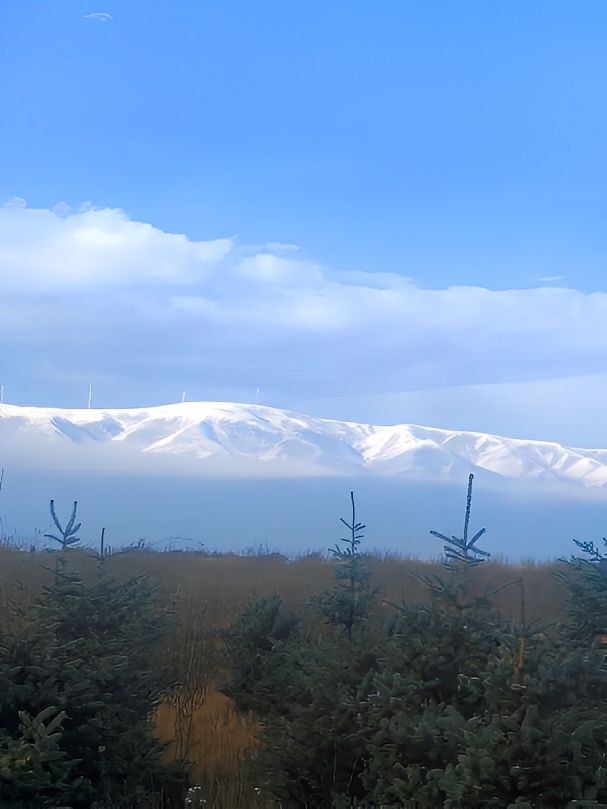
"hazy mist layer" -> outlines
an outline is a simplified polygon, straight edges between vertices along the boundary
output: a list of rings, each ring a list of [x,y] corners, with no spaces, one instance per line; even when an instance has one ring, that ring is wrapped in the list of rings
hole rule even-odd
[[[338,517],[349,517],[349,490],[354,488],[359,518],[367,524],[365,547],[427,557],[439,555],[441,542],[429,535],[430,529],[461,536],[466,485],[408,482],[387,479],[331,478],[268,480],[196,480],[170,477],[94,474],[69,472],[37,473],[8,469],[0,496],[0,511],[5,531],[26,540],[40,535],[51,527],[48,506],[50,497],[55,498],[59,515],[68,515],[73,499],[79,500],[79,515],[83,522],[82,539],[88,544],[97,544],[102,526],[107,526],[107,544],[118,546],[144,538],[152,544],[178,537],[204,543],[207,549],[239,551],[260,545],[289,554],[326,549],[345,533]],[[546,559],[568,554],[573,550],[572,537],[601,539],[607,516],[607,503],[594,499],[569,500],[534,485],[532,497],[507,484],[492,488],[481,482],[475,486],[471,528],[487,527],[484,547],[495,556],[505,556],[514,561],[526,558]],[[174,542],[174,547],[188,547],[187,543]]]

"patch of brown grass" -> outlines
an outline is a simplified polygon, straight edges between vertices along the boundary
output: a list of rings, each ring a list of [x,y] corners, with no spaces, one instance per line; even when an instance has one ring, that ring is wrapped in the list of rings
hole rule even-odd
[[[209,806],[218,809],[232,809],[258,806],[253,788],[247,784],[242,772],[242,765],[245,755],[255,747],[257,726],[253,718],[239,713],[230,699],[211,687],[206,693],[203,702],[194,712],[190,741],[187,752],[187,759],[190,763],[191,784],[203,786],[203,792]],[[175,709],[164,703],[157,713],[156,728],[159,738],[170,743],[167,755],[172,760],[175,756]]]

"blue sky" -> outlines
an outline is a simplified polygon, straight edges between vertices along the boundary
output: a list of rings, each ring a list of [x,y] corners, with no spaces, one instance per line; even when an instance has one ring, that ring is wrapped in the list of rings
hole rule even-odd
[[[607,6],[603,3],[400,0],[289,3],[279,0],[50,2],[7,0],[0,10],[0,202],[11,201],[0,215],[0,381],[15,403],[75,405],[92,379],[100,406],[163,402],[186,389],[192,398],[251,399],[258,384],[267,403],[308,410],[316,414],[379,421],[408,420],[597,444],[607,442],[601,403],[607,393],[606,283],[607,141],[606,67]],[[582,421],[576,415],[587,406],[594,412]]]

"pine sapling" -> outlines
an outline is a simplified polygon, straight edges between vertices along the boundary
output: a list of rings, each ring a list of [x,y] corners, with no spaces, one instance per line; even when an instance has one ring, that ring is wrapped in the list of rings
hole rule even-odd
[[[490,553],[477,547],[476,543],[484,534],[486,529],[482,528],[469,539],[469,527],[471,514],[473,474],[469,475],[463,534],[461,538],[454,535],[450,537],[440,532],[431,530],[430,534],[440,539],[445,543],[444,547],[445,559],[444,566],[450,575],[446,578],[437,575],[423,576],[410,572],[413,576],[428,586],[436,596],[441,598],[452,606],[460,610],[472,605],[460,601],[461,596],[465,597],[468,587],[468,574],[474,568],[490,557]]]
[[[45,538],[52,540],[60,544],[62,551],[79,542],[81,538],[76,535],[82,524],[80,522],[76,524],[77,506],[77,501],[74,501],[72,513],[64,529],[57,516],[53,498],[50,501],[50,510],[53,521],[58,531],[59,536],[52,534],[44,534]]]
[[[569,589],[568,611],[576,638],[583,637],[587,639],[602,639],[607,636],[607,554],[592,541],[582,541],[573,539],[574,543],[583,555],[575,555],[567,560],[561,560],[567,567],[555,574]],[[602,538],[603,546],[607,547],[607,539]]]
[[[341,628],[350,640],[355,628],[364,625],[368,618],[372,602],[379,590],[370,586],[371,574],[359,549],[366,525],[357,521],[354,493],[350,492],[352,512],[351,521],[340,518],[340,520],[350,533],[349,537],[339,539],[343,545],[337,544],[329,550],[337,564],[335,571],[336,583],[332,589],[311,600],[312,605],[316,607],[330,625]]]
[[[489,553],[476,547],[476,543],[486,531],[485,527],[476,532],[472,538],[468,540],[472,497],[472,488],[474,475],[470,473],[469,477],[463,534],[462,538],[453,535],[449,537],[431,529],[430,534],[437,537],[445,542],[444,550],[447,561],[445,565],[448,570],[459,573],[463,569],[475,567],[489,557]]]

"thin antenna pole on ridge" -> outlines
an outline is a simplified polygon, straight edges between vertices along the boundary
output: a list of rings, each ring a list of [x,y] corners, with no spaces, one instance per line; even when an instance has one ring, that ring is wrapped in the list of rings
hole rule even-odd
[[[185,389],[182,393],[181,401],[183,404],[186,400],[186,393]]]
[[[89,384],[89,388],[87,405],[87,409],[91,409],[92,401],[92,384]]]
[[[256,389],[256,403],[259,404],[260,398],[260,389],[259,384]]]

